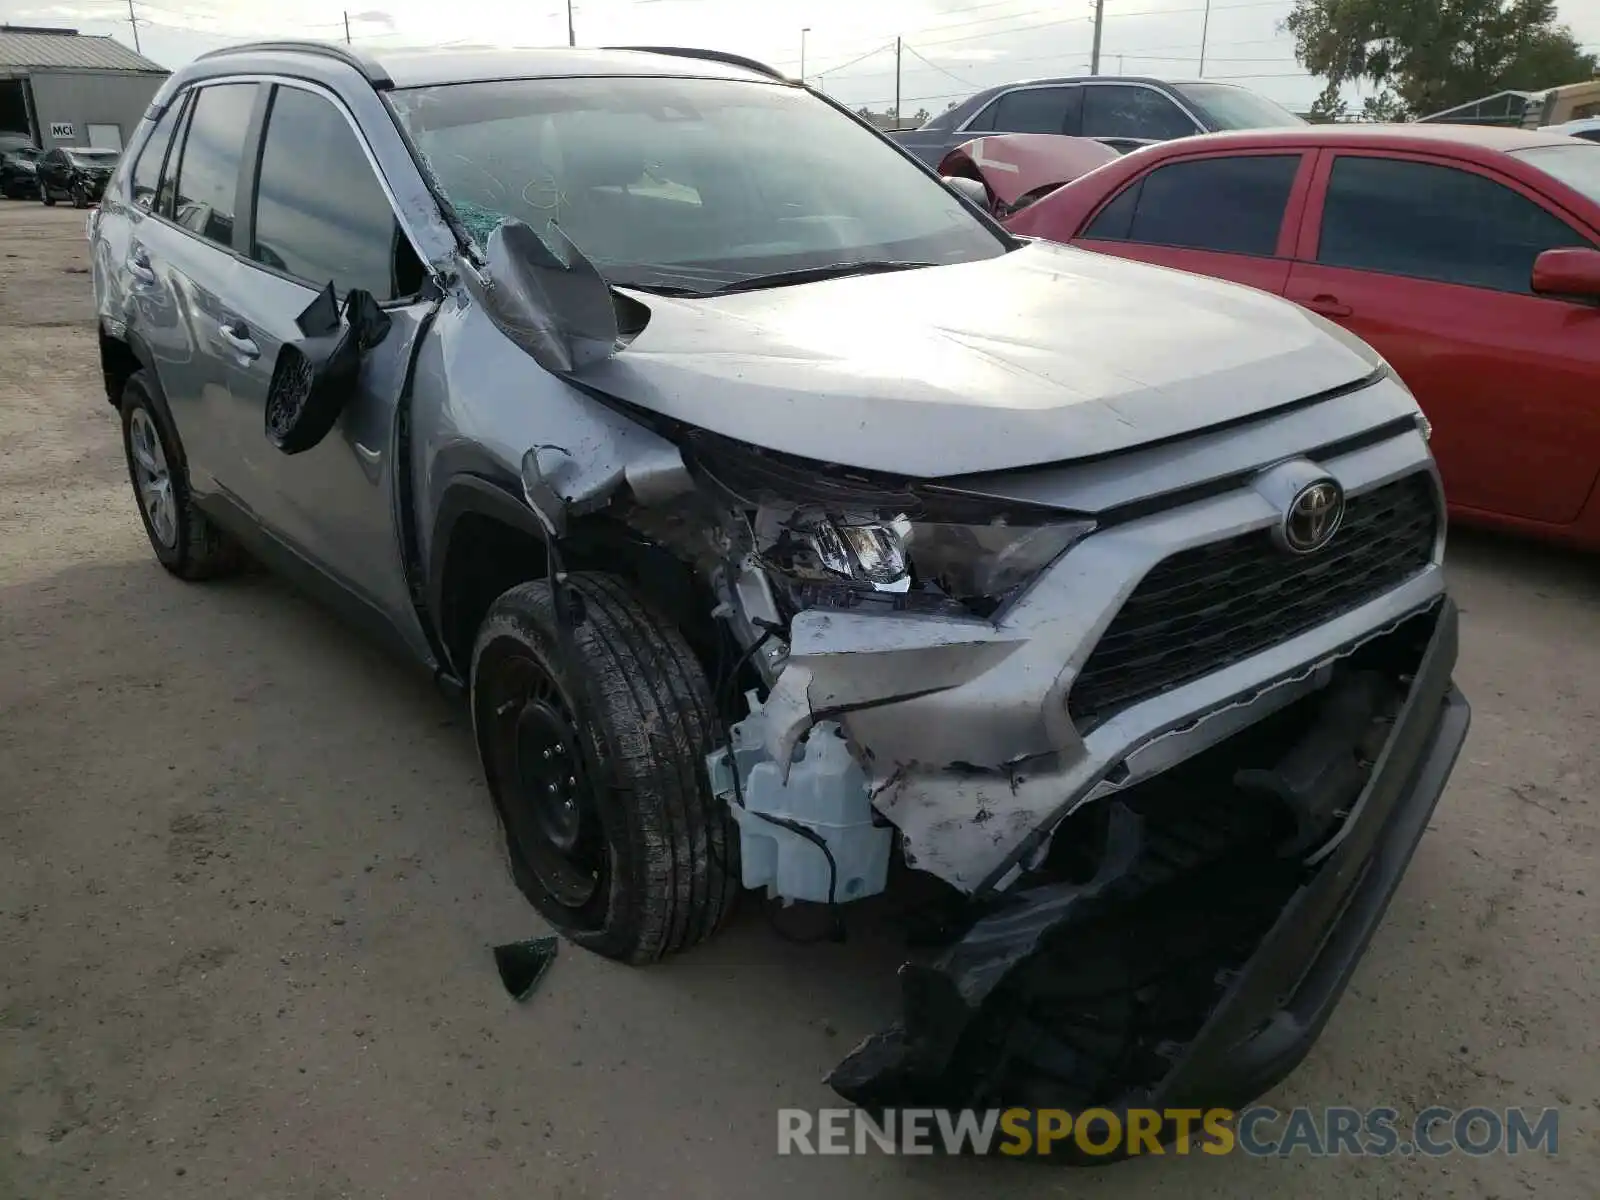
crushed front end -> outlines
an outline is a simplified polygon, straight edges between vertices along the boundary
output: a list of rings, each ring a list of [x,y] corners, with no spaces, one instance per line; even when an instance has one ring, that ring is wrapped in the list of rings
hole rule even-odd
[[[754,687],[728,747],[709,759],[713,787],[739,819],[744,883],[782,899],[840,904],[885,890],[892,853],[955,897],[942,942],[903,967],[904,1020],[859,1046],[831,1077],[840,1093],[864,1106],[1168,1106],[1242,1103],[1282,1076],[1305,1054],[1366,943],[1438,798],[1465,733],[1468,707],[1450,683],[1457,619],[1442,582],[1443,503],[1422,427],[1405,389],[1384,376],[1221,432],[1060,468],[895,488],[701,435],[680,442],[698,490],[730,515],[712,532],[662,511],[635,514],[642,531],[693,556],[710,576]]]

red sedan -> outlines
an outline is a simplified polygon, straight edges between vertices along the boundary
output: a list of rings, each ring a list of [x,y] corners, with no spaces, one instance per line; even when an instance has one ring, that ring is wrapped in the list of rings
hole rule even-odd
[[[1074,180],[1005,218],[1015,232],[1239,282],[1283,295],[1353,331],[1384,355],[1414,392],[1433,426],[1433,444],[1454,516],[1600,549],[1600,145],[1564,136],[1506,129],[1417,124],[1401,126],[1317,126],[1194,137],[1146,148],[1083,174],[1079,165],[1062,173]],[[1004,138],[985,138],[985,164],[1006,159]]]

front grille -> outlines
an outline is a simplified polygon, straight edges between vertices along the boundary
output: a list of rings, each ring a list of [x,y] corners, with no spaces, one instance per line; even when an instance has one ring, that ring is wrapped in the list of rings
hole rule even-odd
[[[1183,551],[1160,562],[1148,573],[1109,626],[1074,683],[1067,708],[1078,729],[1086,731],[1123,708],[1213,672],[1324,623],[1401,584],[1432,561],[1439,517],[1431,475],[1420,473],[1348,499],[1342,527],[1325,549],[1300,558],[1280,552],[1265,529]]]

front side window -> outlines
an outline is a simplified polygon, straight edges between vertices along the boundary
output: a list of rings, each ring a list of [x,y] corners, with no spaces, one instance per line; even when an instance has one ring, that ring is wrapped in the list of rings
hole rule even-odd
[[[231,248],[240,168],[246,134],[259,85],[247,83],[218,85],[201,88],[195,99],[178,169],[173,218],[180,225],[205,238]]]
[[[1156,168],[1130,186],[1096,216],[1084,237],[1262,256],[1275,255],[1288,201],[1301,161],[1300,154],[1205,158],[1181,161]]]
[[[1077,87],[1037,87],[1019,89],[1002,96],[996,103],[993,131],[999,133],[1034,133],[1061,134],[1069,132],[1078,124],[1078,107],[1082,102],[1082,89]]]
[[[133,201],[142,208],[149,209],[155,202],[160,183],[161,172],[183,107],[182,97],[175,97],[166,107],[143,146],[134,165],[131,184]]]
[[[861,126],[799,88],[751,81],[681,78],[568,78],[443,85],[390,92],[389,100],[457,213],[481,242],[501,219],[517,219],[539,229],[555,223],[614,284],[702,292],[763,276],[871,262],[955,263],[997,256],[1008,244],[956,196]]]
[[[303,89],[279,85],[273,97],[265,129],[255,201],[254,239],[249,253],[254,260],[320,288],[331,281],[340,294],[359,287],[381,301],[412,293],[420,286],[420,268],[400,232],[396,216],[353,128],[331,100]],[[405,262],[409,270],[397,273],[397,264]]]
[[[1325,264],[1531,295],[1532,262],[1546,249],[1590,244],[1569,225],[1519,193],[1485,176],[1457,168],[1414,161],[1345,155],[1336,159],[1329,182],[1317,259]]]
[[[1083,103],[1082,136],[1094,138],[1120,138],[1164,140],[1187,136],[1198,132],[1196,124],[1168,98],[1150,88],[1121,85],[1094,85],[1086,88]]]

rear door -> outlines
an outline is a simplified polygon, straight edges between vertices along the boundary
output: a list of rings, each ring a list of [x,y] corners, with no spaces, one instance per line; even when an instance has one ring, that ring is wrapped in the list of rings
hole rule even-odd
[[[247,171],[248,208],[240,222],[240,268],[229,306],[233,334],[246,346],[249,365],[233,379],[225,424],[230,458],[243,464],[249,503],[266,526],[295,552],[390,620],[415,644],[420,638],[404,573],[393,480],[405,465],[396,459],[396,417],[416,338],[433,304],[420,298],[426,282],[420,258],[407,238],[375,161],[348,111],[334,95],[308,84],[279,81],[272,85],[259,150]],[[295,320],[331,281],[341,302],[352,288],[364,289],[383,305],[392,323],[387,339],[364,357],[360,386],[333,430],[316,446],[295,456],[280,453],[265,436],[265,399],[279,349],[301,336]]]
[[[1226,153],[1168,159],[1129,181],[1091,217],[1074,242],[1085,248],[1213,276],[1281,294],[1288,280],[1290,261],[1314,158],[1300,150]]]
[[[219,82],[194,89],[180,116],[178,134],[167,155],[154,203],[136,182],[127,259],[122,269],[128,279],[136,313],[133,325],[151,350],[156,371],[183,445],[192,487],[199,494],[244,491],[237,462],[230,461],[220,428],[233,390],[249,366],[225,334],[232,319],[226,304],[240,268],[234,253],[238,193],[245,145],[260,89],[255,82]],[[141,156],[135,175],[146,166]]]
[[[1450,502],[1462,508],[1559,525],[1577,518],[1600,470],[1594,450],[1600,439],[1600,310],[1531,294],[1532,263],[1545,248],[1593,245],[1593,237],[1571,218],[1517,181],[1473,164],[1423,155],[1324,151],[1286,296],[1335,320],[1375,346],[1411,388],[1434,426],[1433,444]]]

